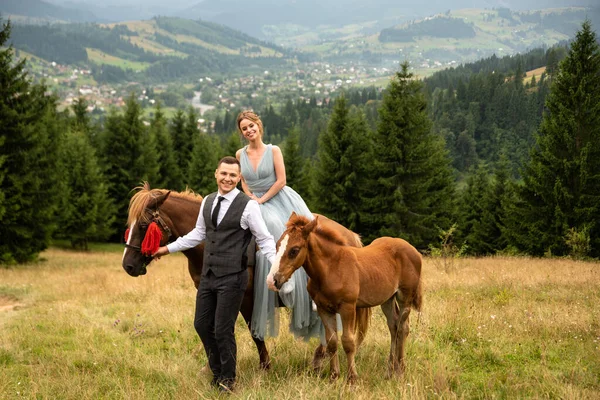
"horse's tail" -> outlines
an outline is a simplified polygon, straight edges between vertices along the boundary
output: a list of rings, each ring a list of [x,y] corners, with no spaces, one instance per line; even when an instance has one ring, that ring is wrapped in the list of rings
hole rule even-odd
[[[413,308],[419,312],[421,311],[423,301],[422,286],[422,281],[420,277],[419,276],[419,280],[415,295],[413,298],[412,303]]]
[[[415,268],[415,273],[417,277],[418,281],[417,287],[414,295],[412,301],[412,305],[414,309],[420,312],[422,307],[423,301],[423,287],[421,274],[422,264],[422,257],[420,253],[415,250],[418,257],[416,257],[414,266]]]
[[[355,327],[356,341],[357,348],[359,347],[365,338],[368,330],[372,313],[372,308],[356,308],[356,323]]]

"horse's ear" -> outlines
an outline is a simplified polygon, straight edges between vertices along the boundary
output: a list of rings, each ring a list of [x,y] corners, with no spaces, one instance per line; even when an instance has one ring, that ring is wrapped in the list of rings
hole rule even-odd
[[[304,227],[302,230],[303,237],[306,239],[310,233],[316,229],[318,225],[318,216],[314,216],[316,217],[306,225]]]
[[[172,191],[168,191],[156,198],[156,200],[155,207],[157,208],[161,206],[166,200],[169,196],[171,192]]]

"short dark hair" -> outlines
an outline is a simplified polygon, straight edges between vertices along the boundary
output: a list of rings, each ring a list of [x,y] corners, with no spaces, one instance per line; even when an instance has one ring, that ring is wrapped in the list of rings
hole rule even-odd
[[[219,168],[221,164],[225,163],[226,164],[237,164],[241,171],[241,166],[239,161],[237,158],[230,156],[226,156],[222,158],[221,158],[218,163],[217,168]]]

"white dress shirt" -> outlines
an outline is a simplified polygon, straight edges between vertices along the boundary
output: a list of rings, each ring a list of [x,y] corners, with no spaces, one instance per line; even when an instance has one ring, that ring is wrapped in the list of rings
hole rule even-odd
[[[276,253],[276,246],[273,237],[269,232],[263,219],[258,203],[252,199],[247,202],[240,221],[241,228],[245,230],[249,228],[256,240],[256,242],[264,255],[268,258],[269,262],[273,263]],[[203,214],[206,198],[204,198],[201,205],[197,221],[195,227],[187,234],[179,238],[174,242],[167,245],[169,253],[187,250],[196,246],[202,242],[206,237],[206,225]],[[225,195],[219,194],[223,198],[217,219],[217,226],[226,214],[230,206],[240,191],[235,188]],[[216,197],[212,204],[211,215],[217,204]]]

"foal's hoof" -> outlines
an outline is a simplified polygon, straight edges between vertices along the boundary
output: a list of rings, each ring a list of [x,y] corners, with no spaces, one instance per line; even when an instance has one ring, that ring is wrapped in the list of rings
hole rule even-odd
[[[336,382],[339,377],[339,373],[336,372],[332,372],[329,377],[330,382]]]
[[[356,376],[348,376],[347,380],[346,382],[348,386],[355,386],[358,382],[358,376],[354,375]]]

